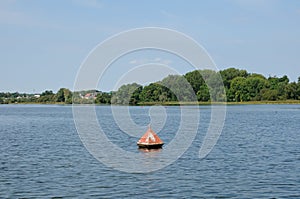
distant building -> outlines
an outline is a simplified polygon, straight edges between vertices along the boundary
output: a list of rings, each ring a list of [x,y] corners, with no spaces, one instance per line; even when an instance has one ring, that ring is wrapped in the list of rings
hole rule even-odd
[[[86,94],[85,94],[83,98],[88,99],[96,99],[96,97],[97,93],[88,93]]]
[[[39,94],[35,94],[34,97],[36,98],[40,98],[40,95]]]

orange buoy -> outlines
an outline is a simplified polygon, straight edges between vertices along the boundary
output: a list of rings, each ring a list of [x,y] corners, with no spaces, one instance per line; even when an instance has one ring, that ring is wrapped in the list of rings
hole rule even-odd
[[[151,128],[149,125],[148,129],[145,134],[141,137],[137,143],[137,144],[139,147],[139,148],[156,149],[161,148],[164,143],[163,142],[158,136]]]

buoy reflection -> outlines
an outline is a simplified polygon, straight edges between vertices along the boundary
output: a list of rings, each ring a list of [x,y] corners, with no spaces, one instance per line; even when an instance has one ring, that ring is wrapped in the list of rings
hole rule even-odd
[[[162,151],[162,148],[154,149],[142,148],[138,148],[139,151],[145,153],[154,152],[158,152]]]

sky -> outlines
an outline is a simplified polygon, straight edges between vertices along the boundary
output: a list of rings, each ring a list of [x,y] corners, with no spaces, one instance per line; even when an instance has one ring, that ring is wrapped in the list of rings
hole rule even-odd
[[[112,36],[121,32],[135,28],[150,27],[156,27],[167,28],[182,32],[192,38],[204,47],[220,70],[232,67],[246,70],[252,73],[260,73],[266,76],[279,76],[287,75],[291,81],[297,81],[300,74],[300,0],[191,0],[187,1],[167,0],[162,1],[158,0],[145,1],[137,0],[124,1],[118,0],[53,0],[49,1],[27,0],[0,0],[0,92],[17,92],[38,93],[48,90],[56,91],[60,88],[64,87],[72,90],[78,72],[82,63],[95,46]],[[157,81],[169,72],[183,74],[192,70],[188,64],[173,55],[167,53],[155,51],[132,53],[117,60],[99,83],[98,88],[105,91],[114,89],[126,71],[131,71],[138,64],[156,63],[170,67],[172,69],[154,73],[147,81]],[[144,71],[149,74],[149,69]]]

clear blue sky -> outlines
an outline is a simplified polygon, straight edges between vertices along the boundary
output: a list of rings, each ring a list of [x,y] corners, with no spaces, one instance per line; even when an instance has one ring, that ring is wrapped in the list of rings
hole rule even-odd
[[[73,84],[80,65],[89,52],[100,42],[112,35],[128,29],[149,26],[155,26],[175,29],[188,35],[204,46],[216,63],[219,69],[224,69],[233,66],[237,68],[245,69],[250,72],[262,73],[266,76],[272,75],[281,76],[285,74],[294,82],[300,75],[300,0],[234,0],[192,1],[156,0],[146,1],[136,0],[126,1],[116,0],[112,1],[106,0],[51,0],[47,1],[29,0],[0,0],[0,6],[0,91],[38,92],[50,89],[55,92],[61,87],[73,88]],[[147,54],[143,59],[148,59]],[[113,83],[108,80],[107,84]]]

